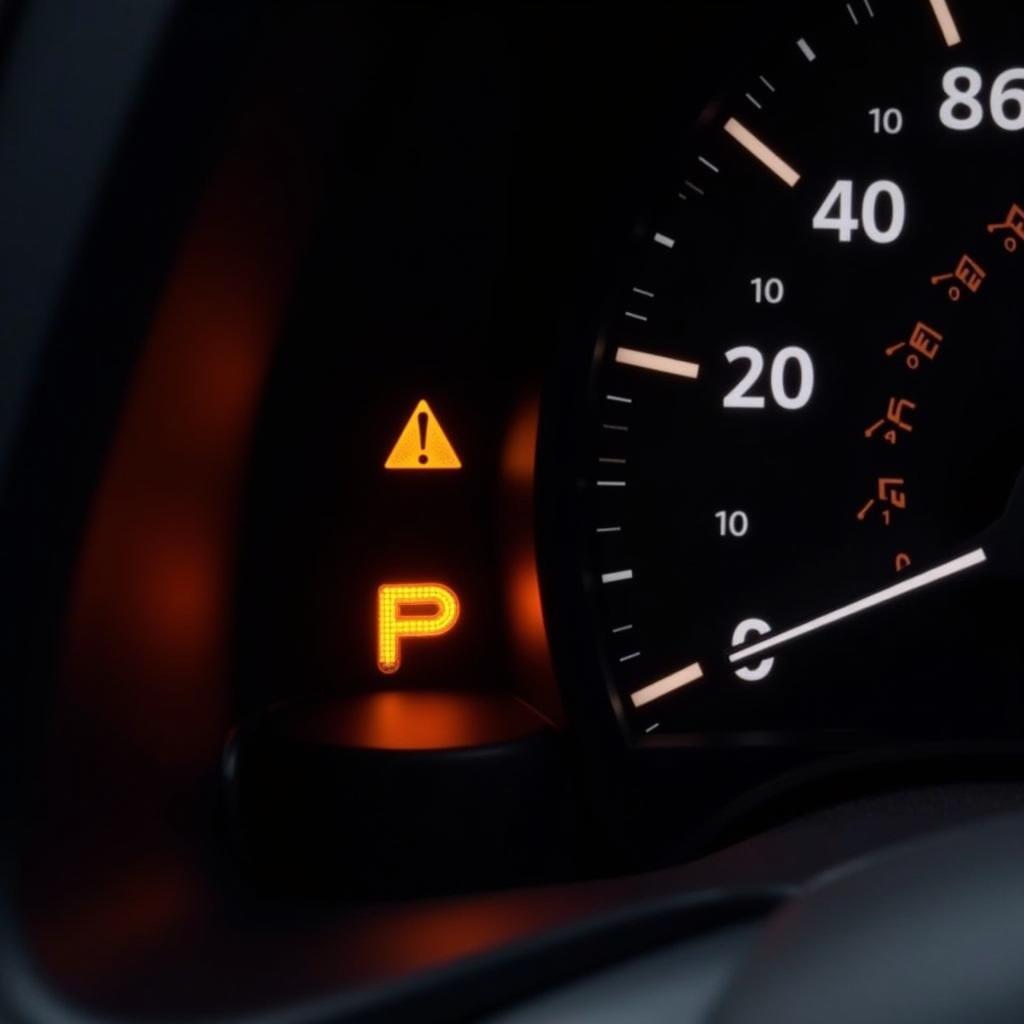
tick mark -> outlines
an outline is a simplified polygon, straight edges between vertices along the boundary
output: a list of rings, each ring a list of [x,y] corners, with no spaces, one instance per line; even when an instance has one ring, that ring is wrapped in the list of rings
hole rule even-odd
[[[631,694],[631,700],[635,708],[640,708],[703,678],[703,671],[699,663],[695,663],[666,677],[648,685]]]
[[[633,580],[633,571],[630,569],[628,570],[617,571],[603,574],[601,578],[604,584],[610,584],[629,581]]]
[[[698,379],[700,370],[699,364],[637,350],[619,347],[616,352],[615,361],[619,364],[694,380]]]
[[[947,0],[930,0],[932,8],[938,22],[947,46],[953,47],[961,43],[962,38]]]
[[[724,126],[724,130],[757,159],[790,186],[794,187],[800,180],[800,175],[784,160],[735,118],[730,118]]]

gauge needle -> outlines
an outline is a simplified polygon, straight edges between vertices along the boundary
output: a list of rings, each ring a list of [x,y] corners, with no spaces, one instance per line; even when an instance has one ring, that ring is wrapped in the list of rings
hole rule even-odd
[[[983,549],[979,548],[971,552],[916,575],[868,596],[776,635],[737,650],[728,656],[730,663],[742,662],[796,639],[921,589],[985,563],[988,557]]]

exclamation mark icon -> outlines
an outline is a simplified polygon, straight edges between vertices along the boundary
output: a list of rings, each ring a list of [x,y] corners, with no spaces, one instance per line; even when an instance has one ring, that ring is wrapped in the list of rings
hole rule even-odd
[[[417,417],[421,452],[418,457],[419,464],[423,466],[427,465],[429,461],[429,457],[426,452],[427,430],[428,429],[429,417],[427,411],[419,411]]]
[[[385,463],[385,469],[402,470],[451,470],[461,468],[462,464],[444,430],[427,402],[423,400],[417,404]]]

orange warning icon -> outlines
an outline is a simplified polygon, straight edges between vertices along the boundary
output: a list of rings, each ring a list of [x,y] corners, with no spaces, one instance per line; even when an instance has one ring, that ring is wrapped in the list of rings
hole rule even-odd
[[[452,470],[462,468],[462,463],[432,410],[425,400],[421,400],[417,405],[392,450],[384,466],[389,470]]]

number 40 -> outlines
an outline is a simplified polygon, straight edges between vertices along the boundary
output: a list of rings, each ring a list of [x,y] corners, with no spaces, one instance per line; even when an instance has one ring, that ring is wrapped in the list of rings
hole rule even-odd
[[[813,218],[813,228],[819,230],[836,231],[842,244],[851,242],[855,232],[862,227],[868,239],[877,244],[889,244],[895,242],[901,235],[906,222],[907,209],[903,191],[895,182],[883,180],[872,183],[865,191],[861,205],[861,221],[854,217],[855,187],[853,180],[838,180]],[[890,219],[887,228],[879,223],[879,200],[884,196],[888,198],[890,207]]]

